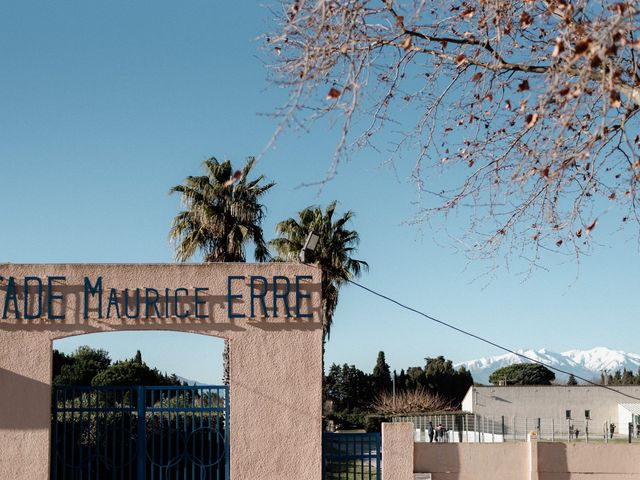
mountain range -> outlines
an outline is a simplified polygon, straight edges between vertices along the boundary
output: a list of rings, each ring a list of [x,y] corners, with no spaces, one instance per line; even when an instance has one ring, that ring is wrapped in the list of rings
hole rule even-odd
[[[612,374],[617,370],[626,369],[636,373],[640,367],[640,354],[626,352],[619,350],[615,350],[604,347],[596,347],[590,350],[571,350],[560,353],[554,352],[544,348],[537,350],[529,349],[516,351],[519,353],[549,366],[559,368],[580,377],[599,382],[602,371]],[[456,364],[456,368],[463,366],[471,372],[475,383],[489,384],[489,375],[494,371],[502,367],[517,363],[530,363],[514,354],[508,353],[503,355],[487,357],[463,362]],[[556,372],[556,381],[564,383],[567,379],[568,375]]]

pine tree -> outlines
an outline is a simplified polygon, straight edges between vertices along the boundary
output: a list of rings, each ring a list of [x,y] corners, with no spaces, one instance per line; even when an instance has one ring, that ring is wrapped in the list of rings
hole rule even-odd
[[[391,390],[392,386],[392,382],[390,368],[385,359],[385,355],[383,351],[379,351],[377,359],[371,378],[374,394],[380,394]]]
[[[567,384],[567,385],[572,386],[578,385],[578,383],[574,375],[572,374],[571,373],[568,379]]]

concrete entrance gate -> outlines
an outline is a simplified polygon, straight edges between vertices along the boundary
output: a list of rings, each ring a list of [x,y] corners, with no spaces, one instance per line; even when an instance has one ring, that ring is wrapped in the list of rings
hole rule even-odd
[[[32,265],[0,264],[0,479],[31,480],[49,478],[51,408],[52,340],[87,333],[130,330],[171,330],[209,335],[230,339],[230,474],[232,480],[256,479],[273,480],[321,479],[321,380],[322,372],[321,271],[311,266],[284,263],[256,264],[219,263],[195,265],[148,265],[88,264]]]

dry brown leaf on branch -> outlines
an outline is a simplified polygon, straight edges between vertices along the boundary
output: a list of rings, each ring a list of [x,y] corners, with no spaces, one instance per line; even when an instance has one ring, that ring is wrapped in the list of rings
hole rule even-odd
[[[564,44],[561,38],[557,36],[555,45],[552,54],[553,57],[558,57],[565,49]]]
[[[328,91],[328,93],[326,97],[327,100],[333,100],[339,98],[341,94],[341,91],[333,87]]]
[[[224,184],[225,186],[229,186],[236,182],[240,181],[242,178],[242,173],[239,169],[233,173],[233,174]]]
[[[409,35],[405,37],[405,39],[401,42],[401,46],[404,50],[408,50],[411,48],[412,44],[412,37]]]
[[[520,16],[520,23],[522,28],[525,29],[532,25],[534,20],[534,18],[527,12],[523,12]]]
[[[585,54],[589,48],[591,44],[591,39],[587,39],[585,40],[577,43],[574,48],[574,53],[577,57],[578,56]]]
[[[517,90],[519,92],[525,91],[530,89],[529,85],[528,80],[525,79],[518,85]]]
[[[582,235],[582,228],[579,228],[576,232],[576,235],[579,239]]]
[[[480,81],[482,79],[483,75],[481,72],[477,72],[472,76],[471,81],[476,82]]]
[[[471,7],[468,7],[459,15],[463,18],[467,20],[471,19],[474,15],[475,11],[476,10]]]
[[[528,128],[530,128],[534,126],[537,122],[538,118],[538,113],[532,113],[534,114],[529,114],[525,117],[525,121]]]
[[[622,104],[621,103],[621,98],[619,92],[612,90],[610,93],[610,103],[612,107],[616,108],[620,108]]]
[[[587,234],[590,234],[592,230],[596,227],[597,223],[597,219],[593,221],[586,229]]]

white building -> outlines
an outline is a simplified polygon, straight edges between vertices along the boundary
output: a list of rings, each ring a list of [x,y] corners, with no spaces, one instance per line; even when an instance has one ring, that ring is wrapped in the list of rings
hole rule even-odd
[[[615,435],[627,435],[630,422],[635,436],[640,426],[640,386],[613,386],[608,389],[596,386],[471,386],[462,403],[463,411],[485,418],[491,418],[493,423],[500,423],[500,429],[508,435],[509,431],[537,430],[547,436],[556,435],[573,435],[576,430],[583,435],[588,431],[590,435],[603,436],[613,423]]]

